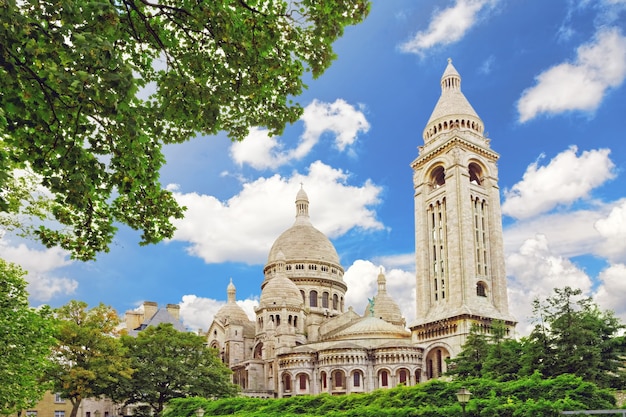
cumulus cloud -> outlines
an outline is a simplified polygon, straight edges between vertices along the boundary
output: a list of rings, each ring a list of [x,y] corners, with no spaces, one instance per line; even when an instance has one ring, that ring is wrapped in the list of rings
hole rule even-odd
[[[200,297],[196,295],[184,295],[180,304],[180,317],[184,325],[188,328],[196,331],[201,330],[206,331],[212,322],[215,315],[221,307],[225,305],[227,301]],[[255,321],[255,314],[254,309],[258,304],[258,299],[249,298],[244,300],[237,300],[237,304],[243,308],[251,321]]]
[[[315,100],[305,108],[301,119],[304,123],[304,131],[295,148],[285,149],[276,137],[270,137],[267,130],[258,128],[252,130],[248,136],[242,141],[233,143],[230,152],[234,161],[240,165],[247,164],[256,169],[275,169],[292,161],[304,158],[320,140],[323,134],[328,132],[333,134],[335,147],[340,151],[344,151],[357,140],[359,133],[364,133],[368,131],[370,126],[363,112],[341,99],[337,99],[334,103],[326,103]]]
[[[545,71],[536,77],[536,85],[524,91],[517,104],[520,122],[526,122],[542,114],[556,114],[572,110],[590,112],[598,108],[608,89],[617,87],[622,84],[626,76],[626,39],[616,27],[600,30],[592,41],[579,47],[577,51],[577,56],[573,63],[568,62],[559,64]]]
[[[515,252],[527,239],[534,238],[538,233],[546,236],[553,252],[565,257],[573,257],[591,253],[597,255],[601,253],[600,249],[604,241],[603,237],[598,232],[595,227],[595,223],[606,216],[614,204],[599,204],[591,209],[569,211],[537,216],[519,221],[504,228],[504,241],[505,253]]]
[[[505,200],[502,206],[502,213],[518,219],[528,218],[548,211],[560,205],[567,205],[579,199],[588,197],[592,190],[615,176],[614,171],[615,166],[609,157],[610,150],[604,149],[585,151],[578,157],[577,152],[577,147],[573,146],[567,150],[560,153],[556,156],[545,166],[540,166],[538,161],[529,165],[521,181],[516,184],[509,190],[504,191]]]
[[[600,219],[595,222],[595,227],[599,234],[605,239],[600,248],[600,253],[612,261],[626,263],[626,199],[612,209],[608,216]]]
[[[592,286],[592,280],[587,274],[568,259],[553,252],[545,235],[538,235],[533,238],[526,240],[518,250],[506,257],[506,264],[508,279],[509,311],[518,319],[517,333],[523,336],[529,334],[533,326],[531,321],[532,313],[532,301],[537,298],[542,299],[552,295],[554,288],[561,288],[568,286],[581,289],[585,294],[589,294]]]
[[[612,265],[600,273],[598,278],[601,283],[594,295],[594,301],[603,309],[612,310],[620,319],[622,323],[626,323],[626,303],[624,303],[624,294],[626,294],[626,264],[619,264]]]
[[[0,240],[0,257],[8,261],[19,265],[28,272],[25,278],[28,283],[27,290],[32,301],[46,302],[60,295],[66,295],[74,293],[78,286],[78,281],[65,277],[56,276],[54,271],[59,268],[70,265],[72,263],[67,252],[59,248],[55,248],[39,250],[30,248],[24,244],[12,245],[5,240]]]
[[[384,266],[376,265],[370,261],[364,260],[357,260],[344,272],[344,280],[348,287],[345,302],[346,306],[352,306],[357,313],[363,315],[365,312],[368,304],[368,300],[377,294],[377,278],[381,268],[386,278],[386,286],[387,292],[398,304],[408,324],[415,319],[415,273],[397,268],[386,270]]]
[[[418,32],[411,39],[400,46],[401,51],[422,55],[429,49],[441,45],[446,45],[459,41],[480,19],[480,14],[485,13],[491,10],[498,4],[499,0],[457,0],[453,6],[440,10],[435,11],[426,30]]]
[[[295,197],[302,182],[309,197],[311,219],[314,226],[331,238],[339,236],[354,228],[371,231],[383,229],[383,225],[377,218],[373,207],[378,204],[381,188],[369,181],[359,186],[347,185],[349,174],[318,161],[311,164],[307,175],[295,173],[288,179],[277,175],[267,178],[262,177],[244,184],[240,193],[223,202],[211,195],[174,193],[178,202],[187,207],[185,218],[174,222],[177,229],[172,240],[190,242],[189,253],[202,258],[208,263],[232,261],[253,264],[263,263],[275,238],[293,223],[295,216]]]

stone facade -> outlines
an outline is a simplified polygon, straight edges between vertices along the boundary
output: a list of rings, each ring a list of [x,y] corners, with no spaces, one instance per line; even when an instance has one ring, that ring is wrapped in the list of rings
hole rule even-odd
[[[450,61],[441,79],[442,94],[424,131],[424,144],[412,164],[415,193],[415,210],[417,318],[408,331],[399,307],[386,291],[386,279],[382,271],[377,280],[378,288],[363,316],[343,305],[347,287],[337,252],[329,239],[312,225],[309,218],[309,199],[303,188],[295,196],[296,218],[294,224],[277,238],[268,255],[256,318],[252,322],[236,303],[235,288],[231,281],[227,289],[228,302],[216,315],[207,332],[208,345],[219,350],[223,360],[234,372],[233,379],[247,396],[282,397],[304,394],[368,392],[401,384],[410,385],[441,376],[445,369],[445,359],[457,355],[473,325],[488,332],[494,319],[504,321],[510,331],[516,322],[508,312],[496,154],[483,134],[484,124],[460,90],[460,76]]]
[[[439,377],[445,370],[445,359],[459,353],[473,324],[488,333],[493,320],[504,320],[509,331],[515,327],[516,321],[509,313],[503,248],[501,214],[497,167],[498,154],[490,148],[490,140],[484,136],[484,125],[461,91],[461,78],[450,60],[441,80],[441,96],[423,132],[424,145],[419,148],[419,156],[411,164],[414,182],[416,258],[416,321],[410,325],[414,343],[424,349],[426,378]]]

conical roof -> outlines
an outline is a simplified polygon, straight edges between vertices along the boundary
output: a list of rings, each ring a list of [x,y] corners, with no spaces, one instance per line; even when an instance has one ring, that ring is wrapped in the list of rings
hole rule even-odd
[[[426,132],[441,122],[447,122],[449,119],[455,122],[460,120],[469,121],[469,126],[476,126],[472,128],[482,134],[482,121],[461,90],[461,77],[456,69],[453,65],[451,59],[448,59],[448,64],[441,78],[441,95],[427,123],[424,136],[427,137]]]

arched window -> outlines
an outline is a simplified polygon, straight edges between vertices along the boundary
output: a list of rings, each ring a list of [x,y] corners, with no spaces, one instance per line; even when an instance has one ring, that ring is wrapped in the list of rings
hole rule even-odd
[[[354,371],[353,376],[353,386],[356,387],[360,387],[361,385],[361,379],[362,379],[360,371]]]
[[[468,168],[469,172],[469,177],[470,183],[477,184],[475,185],[480,185],[482,182],[482,178],[483,176],[481,167],[478,164],[474,163],[470,163]]]
[[[401,369],[398,374],[398,377],[399,383],[403,384],[407,384],[408,374],[408,373],[405,369]]]
[[[486,287],[484,283],[482,282],[478,282],[476,286],[476,292],[478,296],[484,297],[488,296],[486,294]]]
[[[338,310],[338,307],[339,299],[337,294],[334,294],[333,297],[333,307],[332,305],[333,310]]]
[[[327,376],[326,372],[323,371],[320,373],[321,385],[323,389],[327,389]]]
[[[328,308],[329,306],[329,293],[327,292],[323,292],[322,299],[322,308]]]
[[[310,307],[317,307],[318,305],[318,295],[317,291],[313,290],[311,290],[309,295],[310,301],[309,299]]]
[[[380,381],[381,387],[387,387],[389,386],[389,382],[388,379],[389,375],[387,371],[385,370],[381,370],[380,373]]]
[[[305,293],[303,290],[300,290],[300,291],[302,298],[304,304],[306,300]]]
[[[299,374],[298,381],[299,379],[299,388],[302,392],[303,391],[307,389],[307,375],[305,374]]]
[[[332,372],[332,376],[333,388],[336,389],[340,389],[345,388],[345,379],[343,371],[339,370],[336,370]]]
[[[262,359],[262,351],[263,345],[262,343],[258,343],[254,349],[254,353],[253,355],[254,359]]]
[[[433,188],[437,188],[441,186],[445,185],[445,169],[441,166],[436,166],[438,167],[434,168],[430,175],[431,181]]]
[[[284,374],[283,378],[284,390],[286,392],[290,392],[291,390],[291,376],[288,374]]]

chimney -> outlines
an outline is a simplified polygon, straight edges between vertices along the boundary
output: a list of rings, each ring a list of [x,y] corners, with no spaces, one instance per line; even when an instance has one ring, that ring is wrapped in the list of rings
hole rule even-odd
[[[149,301],[145,301],[143,304],[144,312],[144,321],[152,319],[153,317],[157,312],[158,308],[157,306],[158,306],[156,302]]]
[[[169,314],[177,320],[177,321],[180,320],[180,305],[176,304],[168,304],[167,303],[166,308]]]
[[[135,311],[128,311],[125,313],[125,317],[126,329],[129,331],[136,329],[140,326],[142,322],[143,314],[139,312]]]

